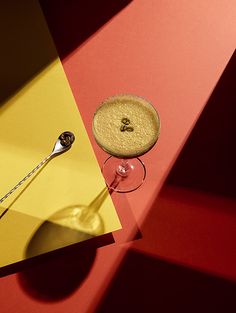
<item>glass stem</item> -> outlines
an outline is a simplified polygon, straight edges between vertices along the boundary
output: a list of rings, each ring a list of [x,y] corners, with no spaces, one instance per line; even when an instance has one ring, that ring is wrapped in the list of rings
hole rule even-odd
[[[122,159],[120,164],[117,168],[116,173],[123,178],[127,177],[129,174],[131,168],[129,163],[127,159]]]
[[[116,174],[114,179],[110,186],[110,193],[112,193],[114,189],[118,187],[119,183],[124,179],[127,178],[130,172],[131,167],[127,159],[121,159],[121,161],[117,168],[116,169]]]

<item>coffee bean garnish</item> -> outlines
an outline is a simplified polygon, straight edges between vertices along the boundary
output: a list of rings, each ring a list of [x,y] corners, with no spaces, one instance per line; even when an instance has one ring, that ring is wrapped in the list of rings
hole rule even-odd
[[[122,118],[122,119],[121,121],[123,125],[121,125],[120,130],[120,131],[125,132],[123,131],[127,131],[131,132],[134,131],[134,128],[130,126],[126,126],[130,124],[130,120],[127,118]]]
[[[121,125],[120,130],[120,131],[124,132],[122,131],[125,131],[127,126],[125,125]]]
[[[129,125],[130,124],[130,120],[127,118],[122,118],[121,122],[125,125]]]

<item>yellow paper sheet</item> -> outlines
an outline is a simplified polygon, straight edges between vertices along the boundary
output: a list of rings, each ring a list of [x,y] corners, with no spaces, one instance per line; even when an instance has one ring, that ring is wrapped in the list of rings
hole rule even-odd
[[[9,208],[8,212],[0,219],[0,267],[95,236],[119,229],[121,226],[111,199],[107,192],[105,184],[80,115],[52,41],[39,5],[36,0],[10,1],[0,3],[0,25],[4,59],[1,60],[0,121],[0,171],[1,175],[0,184],[0,199],[7,192],[50,153],[59,135],[64,131],[70,131],[74,133],[76,138],[72,148],[63,154],[54,158],[0,205],[0,214],[4,209]]]

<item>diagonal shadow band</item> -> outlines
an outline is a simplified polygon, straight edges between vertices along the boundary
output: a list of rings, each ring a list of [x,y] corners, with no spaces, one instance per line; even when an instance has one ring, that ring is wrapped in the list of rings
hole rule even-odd
[[[236,218],[236,186],[235,182],[236,172],[236,150],[234,146],[236,134],[235,122],[236,110],[236,96],[234,87],[235,83],[236,63],[236,52],[234,52],[187,141],[162,187],[153,202],[141,228],[143,235],[143,240],[133,244],[136,248],[149,250],[160,255],[167,255],[177,260],[189,260],[190,264],[220,273],[224,276],[235,277],[236,273],[234,263],[236,259],[235,250],[230,243],[236,234],[236,229],[233,225]],[[200,255],[204,255],[203,260]]]
[[[206,274],[199,271],[190,269],[183,266],[179,265],[130,249],[126,255],[111,284],[107,290],[107,294],[101,302],[96,310],[99,313],[119,313],[125,310],[125,312],[173,312],[190,313],[209,312],[234,312],[236,308],[235,300],[236,284],[233,282]]]
[[[235,125],[236,107],[235,105],[236,101],[235,84],[236,78],[236,50],[232,56],[198,120],[187,141],[168,176],[166,183],[174,186],[187,187],[228,197],[236,198],[236,186],[235,182],[236,172],[236,151],[235,147],[236,129]]]
[[[82,44],[114,16],[128,5],[133,0],[118,0],[114,1],[108,0],[98,0],[100,1],[89,0],[85,1],[81,0],[40,0],[40,3],[58,51],[60,57],[63,59],[71,52]]]
[[[11,0],[0,2],[0,33],[1,41],[0,66],[1,70],[0,75],[0,108],[11,97],[13,96],[31,80],[35,77],[58,57],[53,41],[50,36],[44,36],[49,33],[44,16],[46,17],[51,32],[61,59],[63,58],[79,46],[100,28],[116,14],[133,0],[118,0],[114,1],[106,0],[97,1],[67,0],[51,0],[47,1],[41,0],[39,5],[38,1],[18,1]]]

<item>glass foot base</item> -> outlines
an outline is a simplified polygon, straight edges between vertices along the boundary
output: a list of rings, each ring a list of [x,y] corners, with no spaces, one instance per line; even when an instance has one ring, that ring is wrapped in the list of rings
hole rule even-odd
[[[133,191],[140,187],[144,181],[146,176],[146,171],[145,166],[142,161],[138,158],[129,159],[125,159],[125,160],[110,156],[104,163],[102,168],[102,172],[107,185],[109,189],[116,192],[125,193]]]

